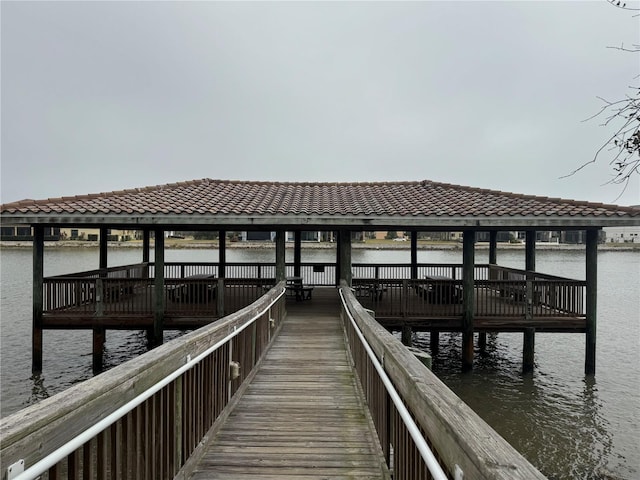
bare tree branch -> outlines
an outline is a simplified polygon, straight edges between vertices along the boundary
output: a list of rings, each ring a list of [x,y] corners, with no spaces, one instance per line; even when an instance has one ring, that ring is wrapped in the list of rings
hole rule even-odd
[[[598,117],[604,117],[601,126],[612,128],[613,132],[595,153],[592,159],[584,163],[568,174],[559,178],[566,178],[572,176],[586,167],[598,161],[605,151],[610,152],[612,156],[609,163],[612,169],[612,178],[604,184],[617,184],[624,185],[620,196],[626,189],[632,176],[640,173],[640,86],[630,86],[631,93],[616,101],[610,101],[601,97],[597,97],[603,104],[599,111],[583,121],[590,121]],[[630,48],[621,43],[621,47],[606,47],[629,53],[636,54],[640,53],[640,44],[633,44]],[[609,0],[610,4],[618,8],[640,12],[640,8],[632,8],[627,6],[626,2],[615,0]]]

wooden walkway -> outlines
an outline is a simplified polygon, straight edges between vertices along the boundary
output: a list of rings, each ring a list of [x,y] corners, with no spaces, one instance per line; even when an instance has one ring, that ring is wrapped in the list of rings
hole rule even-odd
[[[288,317],[249,387],[208,448],[192,476],[192,480],[217,479],[291,479],[388,478],[385,463],[348,359],[338,312],[338,296],[335,288],[315,288],[312,300],[297,302],[288,300]]]

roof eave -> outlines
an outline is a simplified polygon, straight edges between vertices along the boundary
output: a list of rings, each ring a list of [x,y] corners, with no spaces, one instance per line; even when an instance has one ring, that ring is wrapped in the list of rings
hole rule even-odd
[[[158,226],[176,229],[183,227],[204,227],[209,226],[213,229],[223,227],[261,228],[270,227],[274,229],[281,227],[299,229],[303,227],[327,229],[336,228],[375,229],[400,228],[415,229],[423,228],[448,230],[469,228],[480,229],[557,229],[594,228],[616,226],[640,226],[640,216],[584,216],[580,215],[570,216],[504,216],[492,215],[472,216],[425,216],[333,215],[328,214],[268,215],[148,214],[139,215],[119,214],[47,214],[3,213],[0,217],[2,223],[13,225],[67,225],[80,226],[84,225],[123,226],[138,228]]]

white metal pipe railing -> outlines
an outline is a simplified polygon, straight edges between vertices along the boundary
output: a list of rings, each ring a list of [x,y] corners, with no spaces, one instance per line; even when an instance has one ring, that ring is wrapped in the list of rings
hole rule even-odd
[[[402,400],[375,354],[357,325],[347,306],[342,290],[339,290],[340,295],[343,307],[352,325],[371,361],[379,375],[401,418],[413,440],[434,480],[447,480],[447,476],[438,462],[408,410],[405,406]]]
[[[234,331],[192,359],[187,355],[185,364],[163,379],[89,428],[36,463],[20,474],[14,477],[13,480],[33,480],[110,426],[173,381],[241,332],[272,308],[275,303],[285,294],[286,290],[283,288],[279,295],[266,307],[239,328],[234,327]]]

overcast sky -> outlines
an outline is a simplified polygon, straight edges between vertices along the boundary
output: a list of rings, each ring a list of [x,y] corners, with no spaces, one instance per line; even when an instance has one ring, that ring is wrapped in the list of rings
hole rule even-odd
[[[1,2],[1,153],[1,202],[100,192],[204,178],[239,180],[300,181],[370,181],[429,180],[530,194],[621,204],[640,204],[640,175],[620,198],[621,186],[602,186],[612,176],[607,156],[570,178],[558,179],[590,159],[612,131],[600,126],[603,119],[582,122],[602,107],[598,96],[614,101],[629,93],[640,72],[639,56],[606,47],[640,43],[640,21],[603,0],[590,2],[281,2]]]

